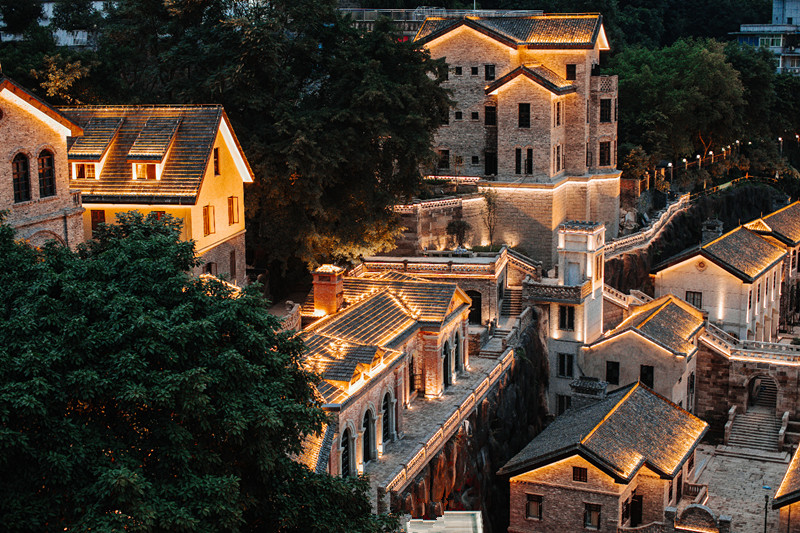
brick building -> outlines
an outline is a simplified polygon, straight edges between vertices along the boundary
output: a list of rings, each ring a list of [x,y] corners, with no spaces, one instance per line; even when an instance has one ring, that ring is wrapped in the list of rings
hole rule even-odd
[[[444,58],[449,66],[449,79],[444,85],[453,92],[454,105],[449,114],[448,121],[436,134],[435,142],[440,158],[432,173],[447,176],[480,176],[479,190],[491,189],[498,194],[498,215],[497,241],[521,247],[547,267],[555,263],[557,227],[567,219],[603,221],[611,238],[618,234],[620,174],[616,169],[617,116],[617,77],[599,75],[600,52],[609,48],[600,15],[543,15],[520,17],[494,17],[427,18],[414,39],[436,58]]]
[[[331,413],[332,421],[320,435],[307,437],[301,461],[314,470],[345,476],[363,472],[367,462],[379,459],[391,442],[402,437],[404,429],[403,414],[418,398],[436,399],[465,373],[470,372],[467,340],[467,329],[470,300],[455,284],[433,282],[396,272],[347,276],[342,269],[329,265],[324,265],[314,272],[314,287],[303,307],[304,318],[314,320],[301,334],[307,350],[303,364],[323,377],[317,387],[325,410]]]
[[[244,183],[253,182],[253,174],[222,106],[171,105],[167,106],[84,106],[61,108],[63,113],[83,128],[83,135],[70,138],[68,154],[72,186],[81,191],[86,210],[83,219],[84,232],[88,238],[99,223],[114,223],[116,213],[135,210],[145,213],[169,214],[183,221],[182,239],[196,241],[196,253],[205,263],[196,271],[218,275],[241,286],[245,279]]]
[[[497,473],[510,477],[510,533],[545,532],[582,532],[588,530],[611,532],[664,521],[666,510],[679,502],[688,488],[688,476],[693,472],[695,449],[707,430],[707,424],[644,386],[637,383],[568,410],[544,430]]]
[[[5,222],[15,229],[17,238],[27,240],[36,247],[52,240],[73,248],[84,239],[81,217],[83,212],[80,192],[71,188],[67,159],[67,138],[83,134],[80,125],[10,79],[0,75],[0,136],[2,140],[4,162],[0,171],[0,209],[9,211]]]

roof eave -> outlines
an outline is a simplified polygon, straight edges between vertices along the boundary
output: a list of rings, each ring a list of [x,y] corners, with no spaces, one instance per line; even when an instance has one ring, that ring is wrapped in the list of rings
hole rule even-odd
[[[163,196],[157,195],[114,195],[92,194],[82,194],[82,203],[87,204],[125,204],[148,205],[196,205],[196,196],[171,196],[167,195]]]
[[[16,96],[24,100],[37,109],[70,130],[70,135],[74,137],[83,135],[83,128],[79,125],[45,102],[9,78],[5,77],[0,81],[0,91],[7,89]]]

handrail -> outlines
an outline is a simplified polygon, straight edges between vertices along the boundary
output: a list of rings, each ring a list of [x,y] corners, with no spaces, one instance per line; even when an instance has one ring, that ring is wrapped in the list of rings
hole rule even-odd
[[[660,235],[663,230],[675,215],[687,209],[690,203],[690,194],[687,193],[681,196],[677,201],[672,203],[665,209],[661,211],[653,222],[648,226],[635,233],[615,239],[606,243],[605,250],[605,260],[611,259],[631,250],[647,245]]]

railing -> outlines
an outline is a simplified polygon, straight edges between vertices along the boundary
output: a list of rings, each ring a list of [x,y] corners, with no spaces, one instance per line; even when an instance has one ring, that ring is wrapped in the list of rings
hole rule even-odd
[[[340,12],[350,15],[355,22],[372,22],[380,18],[388,18],[394,21],[423,21],[428,17],[448,17],[453,18],[467,16],[494,17],[509,17],[542,15],[544,11],[538,10],[451,10],[440,8],[424,8],[420,7],[415,9],[380,9],[358,8],[340,8]]]
[[[710,344],[721,349],[728,356],[744,357],[769,361],[790,362],[800,362],[800,346],[796,345],[737,339],[711,323],[706,323],[705,332],[701,338]]]
[[[389,492],[399,491],[406,487],[419,473],[429,460],[435,456],[449,439],[454,435],[461,424],[484,398],[491,388],[510,367],[514,359],[514,350],[509,348],[498,364],[463,402],[455,408],[445,421],[424,443],[420,443],[411,457],[405,464],[401,464],[392,474],[389,481],[384,486],[376,488],[379,501]]]
[[[82,207],[82,202],[81,191],[79,190],[71,189],[70,194],[73,206],[76,207]]]
[[[541,277],[542,267],[542,263],[538,261],[535,261],[520,253],[506,247],[505,249],[508,256],[508,260],[516,266],[529,274],[535,278],[537,277]]]
[[[692,499],[692,504],[703,504],[708,498],[708,485],[704,484],[684,483],[684,495]]]
[[[653,299],[640,291],[631,290],[630,294],[625,294],[607,284],[604,284],[603,289],[603,295],[608,299],[622,306],[629,307],[632,305],[641,305]]]
[[[527,298],[528,300],[539,301],[571,302],[578,303],[590,295],[592,291],[592,283],[590,279],[581,285],[574,286],[560,285],[550,285],[534,282],[530,282],[524,283],[523,294],[523,300]]]
[[[666,209],[661,211],[656,219],[647,227],[633,234],[607,242],[605,248],[605,256],[606,260],[611,259],[631,250],[649,245],[661,232],[676,214],[685,210],[689,207],[690,197],[688,193],[681,196],[679,200],[669,205]]]

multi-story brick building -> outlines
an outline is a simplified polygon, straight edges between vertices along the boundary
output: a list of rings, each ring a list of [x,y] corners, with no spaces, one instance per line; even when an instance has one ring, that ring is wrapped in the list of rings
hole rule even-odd
[[[639,383],[587,401],[586,405],[574,407],[556,419],[497,473],[510,477],[510,533],[543,532],[582,532],[588,530],[615,532],[638,526],[665,522],[665,511],[681,500],[694,467],[694,452],[707,430],[707,424]]]
[[[183,221],[182,238],[196,241],[196,254],[205,262],[197,271],[221,276],[239,285],[245,281],[245,241],[243,184],[253,182],[253,174],[222,106],[171,105],[167,106],[85,106],[62,108],[63,113],[83,128],[83,136],[70,138],[68,155],[71,174],[71,185],[81,191],[86,209],[83,221],[84,232],[88,238],[100,223],[114,223],[116,213],[135,210],[145,213],[169,214]]]
[[[436,283],[393,271],[345,277],[344,270],[325,264],[314,272],[314,288],[303,308],[304,317],[316,320],[301,333],[307,349],[305,364],[323,377],[317,386],[324,408],[332,414],[332,421],[321,434],[307,439],[301,461],[314,470],[345,476],[363,473],[365,464],[379,459],[391,442],[403,436],[404,410],[409,408],[417,397],[437,399],[465,373],[470,371],[467,340],[470,299],[454,283]]]
[[[432,174],[481,177],[480,190],[491,189],[498,194],[498,242],[519,246],[547,267],[555,263],[557,226],[568,219],[603,221],[611,238],[616,236],[619,218],[619,172],[616,167],[617,119],[617,77],[599,75],[600,52],[609,48],[600,15],[543,15],[520,17],[491,17],[427,18],[414,39],[436,58],[444,58],[450,67],[447,84],[455,102],[445,125],[438,130],[435,140],[440,159]]]
[[[8,210],[6,222],[15,229],[17,238],[26,240],[37,247],[50,239],[72,248],[84,240],[81,218],[83,210],[79,191],[71,189],[67,159],[67,137],[81,135],[82,129],[78,124],[10,79],[0,75],[0,138],[3,146],[5,160],[0,171],[0,211]]]

